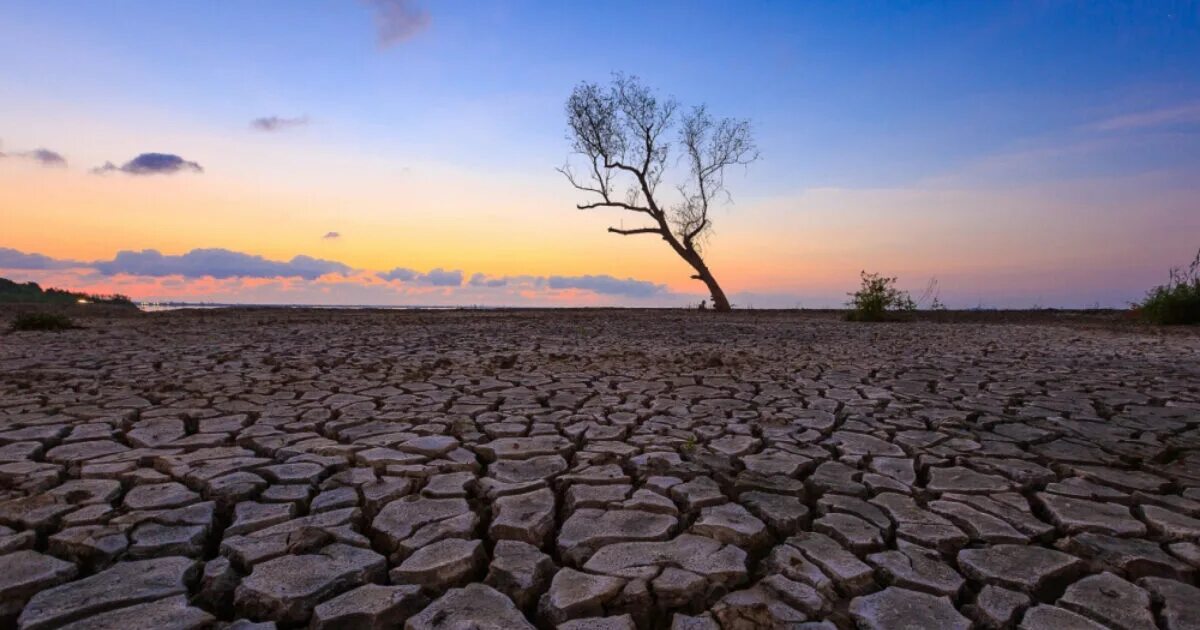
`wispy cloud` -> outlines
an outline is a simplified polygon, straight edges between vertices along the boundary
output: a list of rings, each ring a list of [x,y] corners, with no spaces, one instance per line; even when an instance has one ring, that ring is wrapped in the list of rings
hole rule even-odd
[[[380,46],[385,48],[408,40],[426,29],[430,22],[430,17],[427,11],[418,7],[413,0],[363,0],[373,11],[377,34],[377,40]]]
[[[329,231],[321,238],[328,240],[335,240],[341,237],[340,233],[336,231]]]
[[[293,117],[267,116],[254,119],[250,124],[251,128],[260,131],[269,132],[280,131],[296,127],[307,125],[310,119],[306,116]]]
[[[302,255],[295,256],[289,261],[273,261],[257,255],[252,255],[219,248],[195,249],[181,255],[165,255],[153,249],[139,251],[119,251],[112,261],[99,261],[91,265],[102,273],[110,275],[127,274],[156,277],[178,275],[188,278],[212,277],[217,278],[246,277],[255,278],[298,277],[311,280],[330,273],[349,273],[353,268],[340,262],[318,259]]]
[[[0,158],[11,157],[18,157],[28,159],[37,162],[43,166],[52,167],[65,167],[67,164],[65,157],[58,152],[43,148],[40,148],[28,151],[20,151],[7,154],[0,150]]]
[[[383,272],[379,272],[377,275],[380,279],[391,282],[410,282],[420,277],[420,273],[411,269],[398,267],[389,271]]]
[[[67,167],[67,160],[60,154],[54,151],[43,148],[39,148],[34,150],[20,153],[17,155],[37,162],[43,166],[50,167]]]
[[[476,273],[471,276],[468,285],[476,287],[488,287],[493,288],[506,286],[509,282],[509,278],[505,277],[490,277],[482,273]]]
[[[1179,106],[1160,108],[1116,116],[1096,123],[1093,128],[1102,131],[1116,131],[1156,127],[1178,124],[1195,123],[1200,123],[1200,102],[1196,102]]]
[[[398,267],[386,272],[381,272],[376,275],[385,281],[421,284],[440,287],[453,287],[462,285],[464,275],[461,270],[448,271],[441,268],[435,268],[426,273],[422,273],[406,268]]]
[[[119,167],[111,162],[107,162],[102,166],[92,169],[93,173],[102,175],[111,172],[121,172],[134,175],[173,174],[186,171],[198,173],[202,173],[203,169],[198,163],[186,160],[176,154],[152,153],[143,153]]]
[[[424,280],[431,285],[436,286],[460,286],[463,282],[463,272],[459,270],[450,271],[437,268],[432,270],[424,276]]]
[[[547,283],[551,289],[582,289],[605,295],[614,295],[635,298],[647,298],[665,294],[669,291],[666,286],[645,281],[628,278],[623,280],[607,275],[585,275],[581,276],[550,276]]]
[[[57,259],[37,253],[26,253],[10,248],[0,247],[0,269],[42,270],[76,268],[90,266],[86,263],[65,259]]]
[[[119,292],[146,299],[209,299],[219,294],[225,301],[254,303],[371,304],[406,303],[429,304],[554,305],[648,304],[673,306],[699,301],[699,296],[675,293],[665,286],[632,278],[620,279],[606,275],[560,276],[521,275],[501,276],[480,272],[467,276],[463,271],[437,268],[424,272],[400,266],[384,273],[355,268],[340,262],[299,255],[287,260],[271,260],[261,256],[219,248],[194,249],[179,255],[164,254],[156,250],[119,251],[109,260],[86,262],[0,248],[0,269],[10,272],[1,274],[67,288],[104,293]]]

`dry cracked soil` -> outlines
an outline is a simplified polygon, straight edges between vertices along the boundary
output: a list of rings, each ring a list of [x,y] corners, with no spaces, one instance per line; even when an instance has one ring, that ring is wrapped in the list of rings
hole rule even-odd
[[[235,309],[87,319],[79,331],[0,335],[0,625],[21,628],[613,628],[1199,628],[1200,611],[1200,334],[1055,321],[851,324],[826,316],[748,311],[727,316],[681,311],[480,311],[416,312]]]

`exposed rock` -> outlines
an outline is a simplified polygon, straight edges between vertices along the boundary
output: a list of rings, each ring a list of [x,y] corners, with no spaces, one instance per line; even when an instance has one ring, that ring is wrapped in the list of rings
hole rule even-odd
[[[1149,576],[1167,577],[1182,580],[1186,579],[1194,572],[1189,566],[1165,553],[1158,545],[1142,539],[1130,538],[1118,538],[1101,534],[1085,533],[1059,540],[1056,544],[1061,550],[1079,557],[1100,570],[1108,570],[1122,574],[1131,579]]]
[[[459,446],[459,441],[451,436],[435,435],[437,436],[426,436],[409,440],[397,445],[397,450],[421,455],[432,458],[441,456],[453,450]]]
[[[771,493],[753,491],[740,494],[739,501],[752,513],[766,523],[776,535],[785,536],[795,533],[808,517],[809,510],[798,498]]]
[[[850,514],[835,512],[824,515],[812,523],[813,531],[830,537],[836,540],[845,547],[858,554],[869,553],[883,548],[885,544],[884,534],[880,529],[866,521]]]
[[[940,561],[937,555],[914,548],[907,548],[900,551],[890,551],[873,554],[867,557],[867,562],[873,565],[886,583],[906,589],[922,591],[938,596],[948,596],[952,601],[956,598],[964,583],[964,579],[950,566]]]
[[[1010,588],[1035,595],[1050,583],[1071,579],[1082,569],[1083,564],[1078,558],[1064,553],[1039,547],[1016,545],[997,545],[980,549],[964,549],[958,553],[958,567],[970,578]]]
[[[1030,597],[1023,593],[987,584],[980,592],[971,608],[974,618],[982,627],[990,629],[997,629],[1009,627],[1014,621],[1031,603]]]
[[[315,607],[310,626],[311,630],[387,630],[401,627],[404,622],[427,605],[429,600],[422,594],[418,586],[385,586],[374,584],[366,584],[328,600]]]
[[[517,541],[502,540],[496,543],[493,553],[493,558],[485,582],[508,596],[522,609],[530,607],[547,585],[556,568],[551,558],[531,545]]]
[[[721,505],[703,508],[698,519],[690,529],[693,533],[712,538],[724,543],[732,544],[745,548],[756,548],[766,543],[768,539],[766,525],[743,507],[735,503],[727,503]]]
[[[951,521],[969,536],[972,540],[996,544],[1024,544],[1030,542],[1030,536],[1019,531],[1004,520],[981,511],[962,503],[951,501],[931,501],[928,505],[929,509]]]
[[[611,510],[581,509],[576,511],[563,523],[557,541],[558,549],[563,558],[575,563],[581,563],[597,549],[608,544],[631,541],[654,541],[667,539],[676,524],[676,519],[667,515],[631,510]]]
[[[1105,630],[1106,626],[1096,623],[1081,615],[1062,608],[1045,604],[1041,604],[1027,611],[1023,617],[1019,626],[1019,630]]]
[[[671,630],[722,630],[717,623],[708,613],[698,616],[693,616],[677,613],[672,616]]]
[[[891,586],[878,593],[857,597],[850,602],[849,612],[861,629],[891,630],[936,628],[970,630],[971,622],[957,612],[948,598]]]
[[[316,605],[327,599],[358,586],[382,579],[386,566],[385,558],[371,551],[336,543],[315,553],[284,556],[256,565],[251,573],[242,580],[235,593],[235,605],[240,612],[252,618],[269,619],[280,623],[297,624],[307,622]]]
[[[614,599],[625,585],[626,580],[614,577],[584,573],[568,568],[563,568],[555,574],[549,589],[539,602],[538,611],[541,618],[552,624],[559,624],[571,619],[603,615],[605,604]]]
[[[196,602],[210,609],[227,609],[232,606],[234,593],[241,578],[227,558],[218,557],[205,564],[200,580],[199,592],[196,597]]]
[[[1156,626],[1150,607],[1150,596],[1142,589],[1110,573],[1103,573],[1083,578],[1071,585],[1057,602],[1058,606],[1068,609],[1108,626],[1124,630],[1154,630]]]
[[[722,598],[712,607],[712,614],[723,628],[737,629],[766,628],[791,628],[808,619],[805,613],[789,605],[764,585],[757,585],[750,588],[732,592]]]
[[[208,527],[204,525],[164,525],[150,521],[136,526],[130,535],[130,544],[127,550],[130,558],[148,558],[161,556],[180,555],[196,557],[202,553]]]
[[[979,627],[1194,627],[1200,554],[1199,368],[1176,358],[1200,353],[1200,338],[1127,329],[1118,334],[1062,317],[1025,312],[1018,327],[940,322],[877,329],[805,313],[734,313],[717,319],[669,311],[330,311],[230,309],[129,318],[100,314],[105,323],[66,335],[10,335],[0,343],[0,627],[86,626],[255,628],[294,627],[530,627],[634,627],[835,629],[855,625],[961,625],[967,616]]]
[[[396,552],[400,557],[405,557],[421,547],[445,538],[469,538],[478,523],[478,517],[470,508],[466,501],[460,498],[434,499],[418,496],[407,496],[390,503],[383,508],[372,523],[372,528],[376,533],[376,542],[387,550]]]
[[[90,616],[85,619],[62,626],[61,630],[128,630],[132,628],[150,628],[166,630],[198,630],[210,627],[217,620],[209,612],[189,605],[186,595],[178,595],[119,609]]]
[[[1200,628],[1200,606],[1196,606],[1200,599],[1200,589],[1180,582],[1157,577],[1146,577],[1138,581],[1138,585],[1151,593],[1153,601],[1161,605],[1160,617],[1165,623],[1167,630],[1178,630]]]
[[[1150,533],[1158,539],[1169,541],[1195,541],[1200,540],[1200,519],[1193,518],[1153,505],[1141,505],[1137,509],[1139,515],[1145,520],[1149,527]]]
[[[478,452],[488,461],[495,461],[499,459],[510,459],[521,460],[539,456],[556,455],[564,455],[570,452],[571,444],[567,439],[556,435],[541,435],[528,437],[501,438],[477,447]]]
[[[1118,504],[1090,501],[1046,493],[1038,493],[1037,497],[1055,524],[1064,534],[1073,534],[1083,532],[1093,532],[1115,536],[1143,536],[1146,532],[1146,526],[1131,515],[1129,508]]]
[[[977,472],[967,468],[957,466],[946,468],[930,468],[930,479],[926,487],[930,491],[940,493],[987,494],[1006,491],[1011,488],[1011,484],[1004,478]]]
[[[450,587],[465,584],[481,571],[487,560],[482,542],[478,540],[445,539],[420,548],[390,572],[389,576],[393,584],[410,584],[422,586],[432,591],[442,591]]]
[[[187,593],[187,585],[197,573],[198,565],[192,560],[181,556],[140,561],[120,562],[97,574],[41,591],[32,597],[21,613],[19,623],[22,630],[36,630],[55,627],[120,607],[129,606]]]
[[[234,522],[225,531],[225,535],[245,534],[290,520],[296,516],[296,506],[291,503],[262,503],[247,501],[236,504]]]
[[[529,493],[506,496],[495,500],[493,504],[493,516],[489,531],[490,538],[497,540],[504,539],[521,541],[540,546],[548,540],[555,524],[554,511],[556,502],[554,494],[546,488]]]
[[[48,549],[52,554],[91,569],[101,569],[113,563],[129,546],[127,535],[120,528],[97,525],[66,528],[48,539]]]
[[[470,628],[474,630],[534,630],[534,626],[530,624],[507,597],[486,585],[474,583],[465,587],[449,591],[406,622],[404,630],[442,630],[450,628]]]
[[[17,614],[28,600],[40,591],[73,579],[77,573],[76,565],[30,550],[22,550],[0,556],[0,620]]]
[[[572,620],[556,626],[556,630],[636,630],[636,625],[631,615],[625,613],[625,615],[610,617],[597,617]]]
[[[832,539],[819,533],[801,533],[788,539],[787,544],[801,551],[807,559],[811,561],[832,578],[841,592],[848,595],[858,594],[866,591],[872,583],[873,571],[853,554],[842,547]]]

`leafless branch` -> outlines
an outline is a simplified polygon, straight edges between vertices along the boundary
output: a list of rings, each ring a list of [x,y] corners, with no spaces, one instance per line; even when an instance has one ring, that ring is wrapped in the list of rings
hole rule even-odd
[[[749,164],[759,158],[748,120],[713,119],[702,105],[679,116],[680,105],[673,99],[662,99],[635,77],[616,76],[608,87],[586,82],[576,87],[567,102],[568,136],[573,150],[587,162],[586,175],[577,174],[569,164],[559,169],[576,190],[598,196],[601,200],[576,205],[580,209],[613,208],[649,215],[655,226],[630,230],[609,228],[609,232],[623,235],[658,234],[697,272],[694,277],[705,282],[713,294],[714,308],[728,311],[728,303],[699,252],[713,226],[709,214],[714,200],[724,193],[728,198],[724,178],[727,167]],[[675,187],[679,201],[665,206],[657,193],[665,175],[673,145],[667,134],[678,127],[679,159],[687,164],[687,180]],[[625,188],[624,202],[613,198],[613,191],[618,185]]]
[[[658,228],[621,229],[609,227],[607,232],[623,235],[652,234],[657,234],[662,235],[662,230]]]

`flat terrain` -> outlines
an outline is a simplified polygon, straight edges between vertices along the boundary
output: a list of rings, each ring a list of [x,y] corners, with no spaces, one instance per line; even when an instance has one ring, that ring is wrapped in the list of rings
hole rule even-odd
[[[177,312],[81,319],[85,330],[0,335],[0,623],[31,629],[64,627],[191,628],[254,621],[321,628],[704,628],[847,627],[1200,628],[1200,334],[1054,315],[877,325],[845,323],[830,315],[778,312],[592,311],[388,312],[267,309]]]

